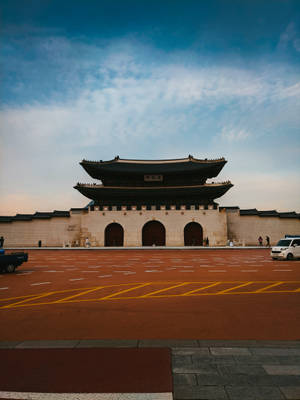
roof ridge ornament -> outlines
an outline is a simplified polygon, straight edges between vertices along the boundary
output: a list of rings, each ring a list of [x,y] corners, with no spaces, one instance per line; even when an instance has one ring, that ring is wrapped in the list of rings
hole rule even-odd
[[[149,163],[154,164],[176,163],[183,162],[192,161],[197,163],[201,163],[222,162],[226,162],[225,158],[223,157],[216,158],[212,159],[204,158],[206,159],[198,159],[193,156],[194,155],[189,154],[188,157],[184,158],[172,159],[155,159],[150,160],[132,159],[123,159],[119,157],[119,155],[115,156],[115,158],[110,160],[105,160],[107,161],[101,160],[96,161],[94,160],[88,160],[84,159],[80,162],[81,166],[83,164],[110,164],[116,162],[128,163],[145,164]]]

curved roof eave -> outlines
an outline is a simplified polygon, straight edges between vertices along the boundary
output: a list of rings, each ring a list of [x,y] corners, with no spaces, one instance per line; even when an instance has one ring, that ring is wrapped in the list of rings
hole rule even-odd
[[[122,159],[117,156],[114,159],[105,161],[102,160],[98,161],[87,160],[83,159],[80,163],[81,165],[86,164],[110,164],[117,163],[140,164],[158,164],[181,163],[189,162],[202,163],[208,163],[223,162],[227,162],[224,157],[222,157],[214,159],[198,159],[194,157],[190,154],[189,156],[185,158],[171,159],[155,159],[157,160],[149,159],[150,160],[142,159]]]

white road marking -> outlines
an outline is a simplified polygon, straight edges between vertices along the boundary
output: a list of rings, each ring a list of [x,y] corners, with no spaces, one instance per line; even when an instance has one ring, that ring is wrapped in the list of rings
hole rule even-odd
[[[48,273],[54,273],[58,272],[59,273],[63,273],[64,271],[50,270],[48,271],[43,271],[41,272]]]
[[[158,270],[146,270],[143,272],[158,272],[159,273],[163,271]]]
[[[38,283],[34,283],[30,285],[32,286],[38,285],[51,284],[51,282],[50,282],[42,282]]]
[[[190,272],[194,272],[194,270],[181,270],[178,272],[182,272],[186,273]]]
[[[32,274],[33,271],[29,272],[19,272],[15,275],[17,276],[24,275]]]
[[[290,272],[294,270],[289,269],[275,269],[272,271],[281,272]]]
[[[71,279],[68,280],[72,281],[84,280],[86,278],[75,278]]]
[[[8,392],[0,391],[0,397],[4,399],[33,400],[91,400],[89,399],[98,400],[172,400],[172,392],[156,393],[49,393],[27,392]]]
[[[112,271],[115,273],[127,273],[130,271]]]
[[[0,288],[0,290],[6,290],[10,288],[7,287],[4,287]]]
[[[100,277],[98,278],[112,277],[112,275],[102,275],[97,277]]]
[[[210,270],[207,272],[228,272],[225,270]]]

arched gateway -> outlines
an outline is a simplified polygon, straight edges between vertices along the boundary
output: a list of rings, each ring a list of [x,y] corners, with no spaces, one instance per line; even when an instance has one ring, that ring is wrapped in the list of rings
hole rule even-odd
[[[165,246],[165,228],[163,224],[157,221],[149,221],[143,226],[142,233],[142,245],[145,246]]]
[[[185,226],[184,231],[184,245],[187,246],[202,246],[203,244],[203,230],[200,224],[195,222],[190,222]]]
[[[124,236],[124,232],[123,228],[120,224],[116,223],[112,223],[108,225],[107,225],[105,229],[105,246],[109,247],[110,246],[123,246]]]

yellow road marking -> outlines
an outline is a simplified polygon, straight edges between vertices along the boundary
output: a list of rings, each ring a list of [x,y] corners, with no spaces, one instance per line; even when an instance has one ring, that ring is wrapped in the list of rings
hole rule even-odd
[[[180,283],[180,284],[165,288],[152,292],[149,293],[145,295],[141,296],[140,297],[140,298],[144,298],[152,296],[153,294],[160,293],[164,291],[167,291],[174,288],[186,285],[192,283],[190,282],[183,282],[185,283]]]
[[[27,298],[24,300],[18,302],[3,306],[0,308],[8,308],[13,307],[17,305],[23,305],[26,301],[30,302],[30,301],[38,299],[44,297],[46,297],[54,293],[55,292],[48,292],[50,293],[43,294],[39,296],[32,296],[31,298]]]
[[[86,290],[89,289],[94,289],[99,287],[97,286],[98,287],[82,288],[77,288],[62,290],[50,292],[48,292],[48,294],[52,294],[63,293]],[[5,301],[20,299],[21,298],[33,297],[37,296],[35,295],[30,294],[32,295],[28,295],[13,297],[0,299],[0,302]],[[103,286],[107,288],[109,287],[128,286],[134,284],[138,284],[136,283],[127,283],[125,284],[116,284]],[[163,282],[156,282],[159,283],[165,283]]]
[[[43,293],[34,294],[4,298],[0,298],[0,303],[5,301],[22,299],[35,297],[40,295],[53,294],[72,292],[89,290],[90,289],[95,289],[99,286],[93,286],[95,287],[82,288],[78,288],[68,289]],[[102,286],[106,288],[112,287],[125,286],[141,284],[137,282],[132,283],[116,284]],[[167,284],[179,283],[174,281],[172,282],[156,281],[150,283],[154,285]],[[217,283],[218,284],[220,283],[225,284],[231,284],[244,283],[244,281],[221,281]],[[212,283],[205,281],[196,281],[192,282],[187,282],[187,284],[201,284]],[[271,283],[273,281],[253,281],[254,284]],[[291,283],[296,284],[300,283],[300,281],[285,281],[280,283],[280,284],[284,283],[287,284]],[[293,290],[294,291],[300,291],[300,287],[299,289]],[[217,284],[216,283],[214,281],[213,285]]]
[[[254,282],[246,282],[248,283],[244,283],[240,285],[229,288],[222,291],[217,292],[217,294],[224,294],[234,290],[238,288],[246,286],[251,284]]]
[[[198,292],[206,289],[217,285],[221,283],[222,282],[217,282],[213,283],[209,285],[193,290],[185,293],[180,296],[187,296],[195,292]]]
[[[152,284],[152,282],[148,283],[147,283],[136,286],[132,288],[114,293],[113,293],[110,295],[103,297],[97,300],[105,300],[111,298],[120,294],[122,294],[139,288],[144,287],[148,285]]]
[[[72,296],[65,297],[65,298],[55,301],[54,303],[58,303],[63,302],[70,299],[81,296],[88,293],[99,290],[105,287],[106,286],[99,286],[99,287],[84,291]]]
[[[24,299],[15,303],[3,305],[0,309],[4,309],[45,305],[64,303],[80,302],[93,301],[97,302],[103,300],[120,300],[131,299],[154,298],[171,298],[183,296],[201,296],[222,295],[245,294],[296,293],[300,293],[300,288],[287,290],[266,290],[284,284],[299,284],[299,281],[284,281],[280,282],[262,281],[244,282],[240,281],[198,282],[159,282],[117,284],[104,286],[99,286],[87,288],[77,288],[65,290],[42,293],[35,295],[28,295],[11,298],[1,299],[0,302],[6,301]],[[88,299],[77,299],[78,297],[97,290],[119,287],[123,287],[126,286],[131,286],[127,289],[116,292],[102,298]],[[172,285],[140,296],[118,297],[119,295],[150,285],[157,286],[162,284],[167,285],[167,284]],[[209,283],[209,285],[180,294],[170,295],[162,293],[174,288],[186,285],[197,284],[201,285]],[[56,294],[71,292],[76,292],[80,291],[80,292],[62,299],[48,302],[32,303],[32,302],[41,298]],[[220,284],[236,284],[234,286],[219,292],[199,293],[207,288],[216,286]],[[241,287],[252,284],[265,284],[269,283],[269,285],[255,291],[241,291],[243,292],[233,291]]]
[[[277,286],[278,286],[284,283],[285,282],[277,282],[272,284],[257,290],[256,293],[260,293],[266,290],[267,289]]]
[[[32,303],[18,304],[11,307],[12,308],[27,307],[45,305],[60,304],[56,302],[44,302],[42,303]],[[84,299],[71,301],[67,301],[61,304],[71,303],[90,302],[98,302],[105,299],[103,298],[97,298],[93,299]],[[106,300],[132,300],[144,298],[143,296],[135,297],[111,297]],[[297,293],[293,290],[287,290],[285,291],[272,291],[262,292],[258,294],[265,294],[292,293]],[[224,295],[238,295],[253,294],[257,294],[257,292],[230,292],[228,293],[224,293]],[[152,299],[168,298],[181,297],[181,295],[163,295],[161,296],[156,296],[148,297]],[[217,296],[219,293],[200,293],[193,296]],[[4,308],[5,307],[0,307],[0,308]]]

